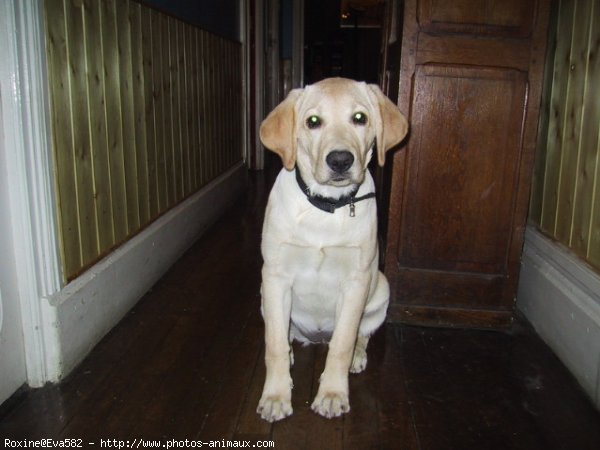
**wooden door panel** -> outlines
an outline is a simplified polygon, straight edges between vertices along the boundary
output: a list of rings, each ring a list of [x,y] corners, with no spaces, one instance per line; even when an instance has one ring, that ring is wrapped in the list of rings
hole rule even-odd
[[[531,32],[534,19],[535,3],[530,1],[514,0],[419,0],[418,19],[422,29],[430,31],[442,31],[460,33],[500,35],[518,37],[528,36]]]
[[[503,41],[484,39],[474,39],[468,35],[448,34],[438,34],[422,33],[419,38],[419,46],[415,61],[417,65],[436,63],[458,62],[465,65],[495,67],[510,67],[527,72],[530,62],[531,50],[527,41],[515,40],[508,44]]]
[[[408,185],[399,255],[400,265],[409,267],[493,274],[505,272],[508,247],[505,237],[510,231],[521,139],[526,89],[526,81],[524,73],[508,69],[431,65],[417,67],[415,79],[411,137],[408,158],[410,180]]]
[[[399,273],[394,287],[396,292],[395,300],[403,305],[412,307],[421,306],[447,308],[480,309],[496,309],[501,300],[505,278],[501,275],[492,275],[461,273],[407,268],[399,268]]]

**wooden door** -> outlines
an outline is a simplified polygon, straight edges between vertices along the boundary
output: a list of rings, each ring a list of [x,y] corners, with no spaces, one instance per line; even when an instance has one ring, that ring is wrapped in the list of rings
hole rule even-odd
[[[527,209],[538,119],[549,5],[547,0],[407,0],[405,4],[398,104],[409,118],[411,129],[405,148],[394,155],[390,196],[385,267],[393,291],[389,316],[392,321],[434,325],[496,327],[509,326],[512,316]]]

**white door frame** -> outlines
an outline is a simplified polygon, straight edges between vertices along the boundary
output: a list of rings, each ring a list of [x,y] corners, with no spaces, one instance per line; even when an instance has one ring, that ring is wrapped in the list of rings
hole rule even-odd
[[[0,80],[9,84],[3,91],[2,101],[3,119],[1,125],[6,140],[11,223],[13,229],[15,254],[18,278],[17,283],[21,310],[28,384],[33,387],[43,386],[48,379],[47,362],[56,351],[56,331],[51,308],[47,308],[45,300],[61,288],[61,272],[56,223],[53,172],[49,118],[49,106],[45,46],[43,0],[5,0],[0,3],[0,34],[5,45],[0,46]]]

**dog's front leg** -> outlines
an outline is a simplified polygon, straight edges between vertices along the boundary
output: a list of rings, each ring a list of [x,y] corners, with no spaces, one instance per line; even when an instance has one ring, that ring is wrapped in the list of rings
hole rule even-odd
[[[317,413],[328,418],[336,417],[350,410],[349,401],[348,375],[351,364],[361,316],[365,306],[369,283],[368,277],[362,275],[348,284],[344,290],[342,300],[340,304],[334,331],[329,347],[325,368],[321,376],[319,388],[311,407]]]
[[[265,326],[265,353],[266,377],[261,398],[257,407],[257,411],[263,419],[272,422],[282,419],[292,414],[291,396],[292,382],[290,374],[289,331],[291,304],[291,283],[283,277],[263,267],[262,302],[262,310]]]

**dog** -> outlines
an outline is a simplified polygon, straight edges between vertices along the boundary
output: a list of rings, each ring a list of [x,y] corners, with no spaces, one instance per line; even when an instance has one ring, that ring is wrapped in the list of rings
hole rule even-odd
[[[294,89],[266,118],[260,126],[260,137],[263,144],[281,157],[284,167],[280,172],[270,193],[264,219],[261,248],[263,258],[261,294],[261,310],[265,325],[265,352],[266,378],[257,411],[263,419],[273,422],[292,415],[290,367],[293,363],[292,340],[304,343],[329,343],[328,352],[318,391],[310,408],[328,419],[350,411],[348,373],[359,373],[366,368],[368,339],[385,319],[389,298],[389,284],[378,268],[377,222],[374,180],[366,167],[376,150],[379,165],[384,165],[386,151],[398,144],[407,133],[408,123],[397,107],[374,85],[342,78],[329,78],[301,89]]]

